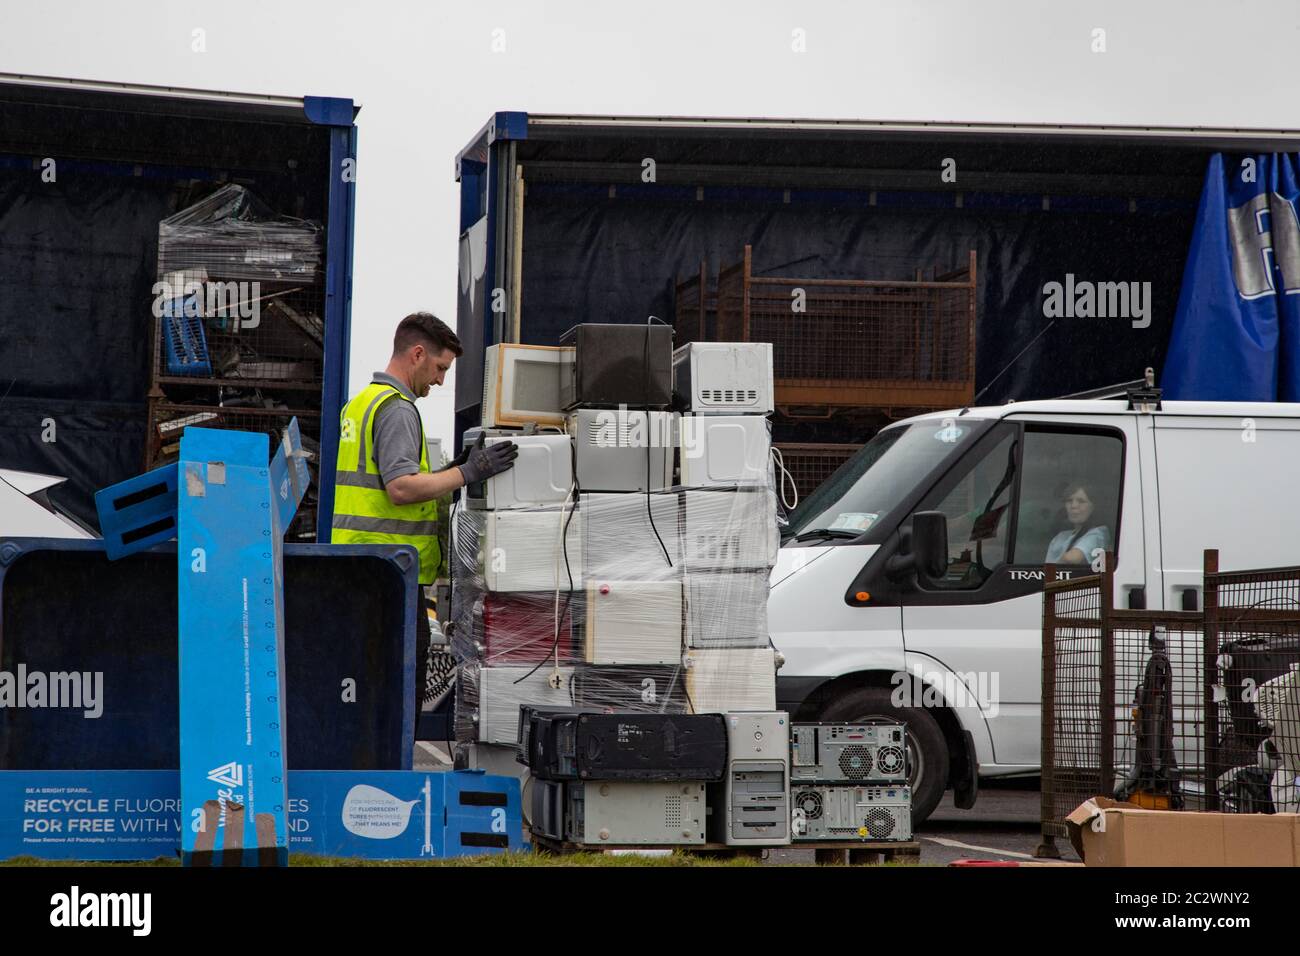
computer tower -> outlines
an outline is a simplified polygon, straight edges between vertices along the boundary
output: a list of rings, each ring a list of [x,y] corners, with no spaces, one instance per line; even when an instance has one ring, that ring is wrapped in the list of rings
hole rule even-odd
[[[574,350],[567,355],[560,383],[560,400],[563,408],[590,407],[668,408],[672,400],[672,328],[659,324],[617,324],[585,323],[569,329],[560,337],[560,347]]]
[[[589,579],[586,586],[583,659],[585,663],[607,665],[665,664],[678,662],[682,651],[682,586],[680,581],[640,581]]]
[[[544,780],[533,777],[529,781],[531,813],[529,821],[531,830],[534,835],[557,841],[564,840],[565,786],[563,781]]]
[[[857,788],[824,785],[791,783],[792,822],[792,842],[839,840],[857,838],[861,823],[857,814]]]
[[[547,758],[542,749],[547,734],[535,733],[546,719],[559,714],[575,714],[583,712],[583,708],[575,705],[559,705],[541,706],[529,704],[520,704],[519,711],[517,736],[518,744],[517,762],[529,768],[545,766]]]
[[[866,831],[863,838],[873,840],[910,840],[912,836],[910,787],[903,785],[878,785],[859,788],[858,813],[862,820],[862,829]]]
[[[640,410],[580,408],[568,417],[567,426],[574,443],[575,472],[581,491],[640,492],[660,490],[671,486],[674,445],[673,413],[664,411],[645,412]]]
[[[713,841],[734,845],[776,846],[789,844],[791,817],[789,778],[789,717],[783,711],[735,712],[726,715],[728,742],[727,772],[723,782],[710,787],[710,836]]]
[[[854,840],[875,841],[893,840],[906,841],[912,838],[910,789],[907,785],[857,786],[795,783],[791,786],[792,821],[792,837],[794,842]]]
[[[696,414],[745,414],[764,415],[773,412],[773,351],[771,343],[732,343],[692,342],[677,348],[673,354],[675,396],[680,406]]]
[[[565,349],[546,346],[502,343],[485,348],[484,381],[481,420],[484,427],[521,426],[532,424],[562,425],[564,414],[560,401],[563,372],[569,371],[564,363]]]
[[[809,781],[863,785],[867,783],[905,784],[908,779],[906,725],[895,723],[868,724],[798,723],[792,726],[791,778],[795,781]]]
[[[687,781],[715,782],[722,780],[726,769],[727,733],[722,714],[693,715],[646,713],[533,713],[530,718],[529,739],[529,766],[534,776],[545,779],[621,780],[666,782]]]
[[[504,430],[472,428],[465,432],[462,448],[469,447],[482,439],[485,445],[514,441],[519,452],[511,469],[490,478],[467,485],[465,492],[466,503],[472,508],[495,510],[526,508],[561,504],[568,498],[573,486],[572,441],[566,433],[511,433]]]
[[[761,416],[721,415],[683,415],[679,421],[679,485],[691,487],[718,487],[765,486],[771,484],[769,475],[771,450],[770,427],[768,420]]]
[[[769,572],[765,570],[751,571],[693,571],[685,575],[686,615],[686,643],[688,648],[767,648],[770,644],[767,611],[769,584]]]
[[[491,591],[535,591],[581,589],[583,584],[581,516],[573,507],[546,507],[535,509],[478,512],[481,529],[477,558],[477,570],[484,580],[484,586]],[[561,544],[562,528],[564,532],[563,548]]]
[[[633,781],[565,782],[566,805],[566,838],[573,843],[599,846],[676,845],[704,844],[706,834],[706,784],[699,782],[662,783]]]
[[[686,570],[769,570],[775,563],[779,546],[779,534],[776,523],[776,495],[768,488],[727,490],[719,489],[684,491],[684,546]]]
[[[770,646],[762,648],[726,648],[688,649],[683,656],[686,690],[692,713],[744,711],[769,711],[775,709],[776,683],[775,653]]]
[[[791,783],[792,841],[797,842],[858,839],[862,823],[857,811],[858,788],[848,786]]]
[[[575,779],[579,777],[573,725],[565,721],[565,715],[552,710],[521,708],[520,732],[521,758],[525,758],[531,773],[535,778],[553,780]]]

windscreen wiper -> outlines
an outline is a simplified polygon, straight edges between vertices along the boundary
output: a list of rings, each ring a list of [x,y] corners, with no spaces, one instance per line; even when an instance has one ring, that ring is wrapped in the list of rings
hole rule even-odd
[[[792,540],[800,542],[817,538],[834,538],[855,539],[861,536],[862,531],[854,531],[843,529],[823,528],[803,532],[794,536]]]

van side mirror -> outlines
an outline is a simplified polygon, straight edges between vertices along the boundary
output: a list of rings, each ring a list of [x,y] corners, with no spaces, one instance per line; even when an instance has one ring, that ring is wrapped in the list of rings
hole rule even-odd
[[[886,566],[886,573],[892,577],[900,577],[911,571],[924,578],[941,578],[946,572],[948,563],[947,554],[947,533],[946,516],[941,511],[923,511],[913,515],[910,529],[902,533],[899,552],[890,558]]]
[[[912,532],[912,550],[917,570],[927,578],[940,578],[946,573],[948,562],[948,537],[945,513],[938,511],[917,512],[913,517]]]

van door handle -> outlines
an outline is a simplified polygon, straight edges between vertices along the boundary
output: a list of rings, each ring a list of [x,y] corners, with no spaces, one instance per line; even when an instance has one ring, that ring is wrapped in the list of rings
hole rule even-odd
[[[1145,588],[1142,586],[1129,588],[1127,603],[1129,609],[1138,610],[1146,610],[1146,601]]]

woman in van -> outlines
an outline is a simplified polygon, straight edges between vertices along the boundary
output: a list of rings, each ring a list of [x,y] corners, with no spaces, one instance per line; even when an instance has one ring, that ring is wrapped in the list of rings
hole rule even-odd
[[[1110,546],[1110,532],[1105,525],[1092,523],[1095,504],[1087,486],[1080,482],[1073,482],[1066,486],[1063,501],[1066,517],[1072,527],[1059,533],[1050,541],[1044,563],[1071,564],[1090,564],[1094,551],[1099,549],[1104,552]]]

